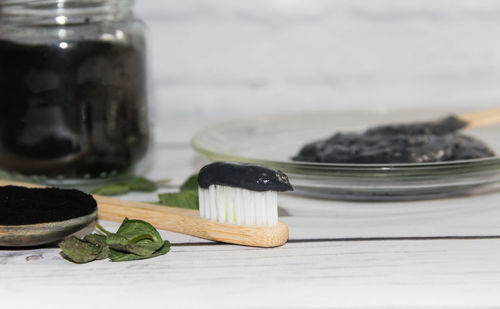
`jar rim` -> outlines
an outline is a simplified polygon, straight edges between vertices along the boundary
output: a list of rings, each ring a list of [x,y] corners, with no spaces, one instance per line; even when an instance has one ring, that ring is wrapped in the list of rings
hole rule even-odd
[[[39,26],[51,26],[74,25],[108,22],[114,22],[133,17],[132,8],[134,4],[135,0],[2,0],[0,3],[0,22],[3,24]]]

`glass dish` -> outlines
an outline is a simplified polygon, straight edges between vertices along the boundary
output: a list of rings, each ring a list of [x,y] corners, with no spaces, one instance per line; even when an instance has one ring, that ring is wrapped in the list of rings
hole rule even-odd
[[[384,124],[432,120],[447,116],[449,113],[437,111],[413,111],[376,112],[356,111],[266,116],[239,120],[216,124],[198,131],[191,141],[195,150],[212,160],[220,160],[256,163],[282,170],[288,175],[296,193],[336,199],[375,200],[411,199],[431,198],[468,193],[473,189],[500,182],[500,158],[497,156],[490,158],[432,163],[404,164],[339,164],[298,162],[290,160],[303,145],[309,142],[330,136],[336,131],[361,131],[369,127]],[[464,130],[464,132],[487,143],[496,153],[500,153],[500,141],[497,137],[500,130],[499,124]]]

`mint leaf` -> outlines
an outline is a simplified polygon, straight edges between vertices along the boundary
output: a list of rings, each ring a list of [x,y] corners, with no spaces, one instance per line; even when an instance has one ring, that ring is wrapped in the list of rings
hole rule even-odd
[[[157,184],[154,182],[147,179],[143,177],[134,177],[124,181],[113,184],[107,185],[93,191],[92,194],[105,195],[109,196],[112,195],[118,195],[127,193],[130,191],[140,191],[149,192],[157,190]]]
[[[143,177],[135,177],[126,183],[129,187],[130,190],[140,191],[144,191],[149,192],[154,191],[158,188],[157,187],[156,183],[149,180]]]
[[[109,235],[106,241],[107,244],[111,249],[141,256],[147,256],[151,255],[163,246],[163,241],[160,234],[158,232],[151,224],[141,220],[130,220],[126,217],[116,233]]]
[[[89,234],[85,236],[83,240],[91,243],[95,245],[105,246],[106,244],[106,238],[108,238],[104,235],[98,234],[92,233],[94,234]]]
[[[174,193],[164,193],[158,195],[159,200],[159,204],[174,207],[189,209],[199,209],[198,192],[198,174],[194,174],[189,177],[180,187],[180,192]]]
[[[101,252],[103,249],[103,247],[77,238],[73,236],[66,239],[59,243],[59,247],[61,248],[63,256],[67,259],[75,263],[86,263],[94,260],[100,257]]]
[[[158,197],[161,204],[168,206],[189,209],[199,209],[198,200],[198,192],[193,190],[186,190],[188,191],[183,191],[176,193],[169,193],[159,194]]]
[[[110,184],[112,185],[107,185],[98,189],[93,191],[92,193],[94,194],[101,195],[108,195],[106,196],[119,195],[124,194],[130,191],[130,189],[128,185],[124,184]]]
[[[142,220],[131,220],[126,217],[115,234],[119,235],[129,241],[127,244],[135,243],[143,239],[149,239],[153,241],[162,241],[161,236],[154,226],[149,223]],[[142,239],[136,239],[140,237]]]
[[[191,175],[182,185],[181,184],[180,191],[197,190],[198,190],[198,174],[193,174],[195,175]]]
[[[151,258],[166,254],[170,249],[171,245],[169,241],[165,240],[160,248],[152,254],[145,256],[143,256],[135,254],[111,249],[110,258],[111,261],[114,262],[128,261],[144,259]]]
[[[144,241],[133,244],[125,244],[121,242],[116,242],[116,237],[108,243],[110,248],[116,251],[120,251],[126,253],[131,253],[136,255],[143,256],[147,257],[153,254],[163,246],[163,241],[156,242],[150,241]]]
[[[89,234],[85,236],[83,240],[95,245],[102,247],[101,252],[94,258],[97,260],[108,258],[110,254],[110,249],[106,242],[107,236],[99,234]]]
[[[141,220],[130,220],[126,217],[115,234],[104,230],[99,224],[95,224],[98,229],[103,231],[106,235],[98,234],[90,234],[85,236],[82,240],[75,237],[68,238],[59,244],[62,251],[61,255],[72,262],[79,263],[84,263],[99,259],[110,258],[111,261],[126,261],[142,259],[154,257],[165,254],[170,250],[170,242],[162,240],[161,236],[157,230],[149,223]]]

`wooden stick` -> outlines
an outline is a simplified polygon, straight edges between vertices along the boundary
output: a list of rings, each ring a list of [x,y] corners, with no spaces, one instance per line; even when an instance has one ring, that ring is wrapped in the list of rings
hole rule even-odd
[[[457,117],[461,120],[467,122],[467,128],[471,128],[475,127],[484,126],[500,123],[500,108],[493,108],[491,109],[483,110],[464,113],[458,115]]]
[[[215,222],[207,219],[201,218],[197,210],[181,209],[177,208],[122,200],[95,195],[94,197],[98,203],[98,217],[105,220],[121,222],[126,217],[144,220],[149,222],[158,228],[211,240],[219,241],[228,243],[260,247],[274,247],[282,245],[288,240],[288,229],[287,225],[281,222],[273,226],[242,226],[231,224]]]
[[[281,222],[273,226],[242,226],[231,224],[216,222],[206,219],[200,217],[198,211],[158,205],[123,200],[97,195],[93,195],[98,204],[98,218],[118,222],[122,222],[125,217],[132,219],[140,219],[148,222],[157,228],[199,237],[205,239],[234,244],[259,247],[274,247],[283,245],[288,239],[289,232],[287,225]],[[0,186],[11,185],[16,185],[28,187],[44,187],[42,185],[18,182],[6,180],[0,180]]]

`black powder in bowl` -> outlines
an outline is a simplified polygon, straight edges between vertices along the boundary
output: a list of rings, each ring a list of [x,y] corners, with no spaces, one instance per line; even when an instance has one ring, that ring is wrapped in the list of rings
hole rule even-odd
[[[15,186],[4,186],[0,188],[0,225],[22,225],[62,221],[71,219],[91,214],[97,209],[97,203],[91,195],[72,189],[44,188],[30,188]]]

